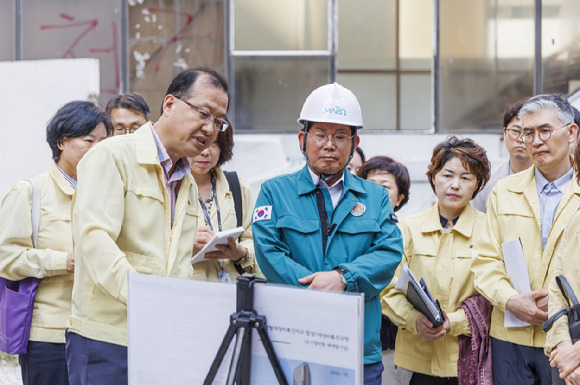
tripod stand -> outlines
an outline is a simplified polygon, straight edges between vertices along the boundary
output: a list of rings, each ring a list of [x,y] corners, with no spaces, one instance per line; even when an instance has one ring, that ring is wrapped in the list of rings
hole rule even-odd
[[[236,341],[230,364],[226,385],[250,385],[251,336],[252,329],[256,329],[260,337],[279,384],[288,385],[281,368],[266,328],[266,317],[258,315],[254,308],[254,293],[253,288],[255,283],[265,283],[265,279],[257,278],[252,274],[245,273],[237,278],[236,290],[236,312],[230,316],[230,324],[216,355],[205,380],[203,385],[211,385],[227,351],[232,339],[236,334]]]

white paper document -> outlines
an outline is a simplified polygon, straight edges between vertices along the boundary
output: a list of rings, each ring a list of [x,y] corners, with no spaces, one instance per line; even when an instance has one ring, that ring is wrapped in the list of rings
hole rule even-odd
[[[405,292],[406,293],[407,292],[408,284],[410,280],[409,273],[410,271],[407,264],[405,263],[402,270],[400,275],[395,285],[395,289],[401,290]]]
[[[506,270],[511,282],[512,287],[520,294],[532,291],[531,290],[527,267],[520,238],[519,237],[511,241],[507,242],[501,244]],[[530,326],[530,324],[519,319],[512,313],[510,311],[506,310],[504,318],[504,325],[506,328],[513,327],[523,327]]]
[[[236,312],[236,285],[220,283],[177,279],[137,274],[129,274],[128,321],[129,340],[128,353],[129,385],[202,384],[213,361],[230,323],[230,315]],[[268,284],[255,284],[254,289],[254,307],[257,313],[266,317],[268,334],[289,384],[306,384],[363,385],[363,332],[364,294],[334,293]],[[251,385],[269,385],[278,383],[257,332],[252,330]],[[213,383],[217,385],[225,384],[235,340],[235,336]]]
[[[237,228],[221,231],[215,232],[213,236],[203,248],[190,259],[192,264],[205,261],[204,257],[206,253],[214,251],[220,251],[215,247],[218,245],[228,245],[228,238],[238,239],[244,231],[244,227],[237,227]]]

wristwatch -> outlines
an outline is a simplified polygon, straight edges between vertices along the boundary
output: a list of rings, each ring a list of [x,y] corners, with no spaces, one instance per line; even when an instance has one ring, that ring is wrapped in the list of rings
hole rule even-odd
[[[347,283],[346,278],[345,279],[345,274],[349,272],[348,269],[345,268],[341,266],[336,266],[338,267],[333,268],[333,270],[338,271],[341,277],[342,284],[343,283],[346,287]]]
[[[247,249],[246,252],[244,256],[238,260],[234,261],[232,262],[237,265],[241,265],[245,263],[249,260],[249,254]]]

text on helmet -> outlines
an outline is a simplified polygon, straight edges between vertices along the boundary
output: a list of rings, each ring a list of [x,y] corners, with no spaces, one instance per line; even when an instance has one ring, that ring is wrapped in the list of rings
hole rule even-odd
[[[347,116],[346,110],[337,106],[336,107],[330,108],[325,108],[323,112],[324,113],[340,115]]]

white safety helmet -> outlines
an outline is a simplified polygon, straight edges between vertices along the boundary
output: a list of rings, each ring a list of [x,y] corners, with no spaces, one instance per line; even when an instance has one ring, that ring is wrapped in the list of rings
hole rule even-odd
[[[302,108],[298,122],[303,125],[307,122],[317,122],[342,124],[358,128],[363,128],[363,123],[362,114],[360,106],[356,97],[351,91],[335,82],[336,83],[324,85],[314,90],[306,99]]]

